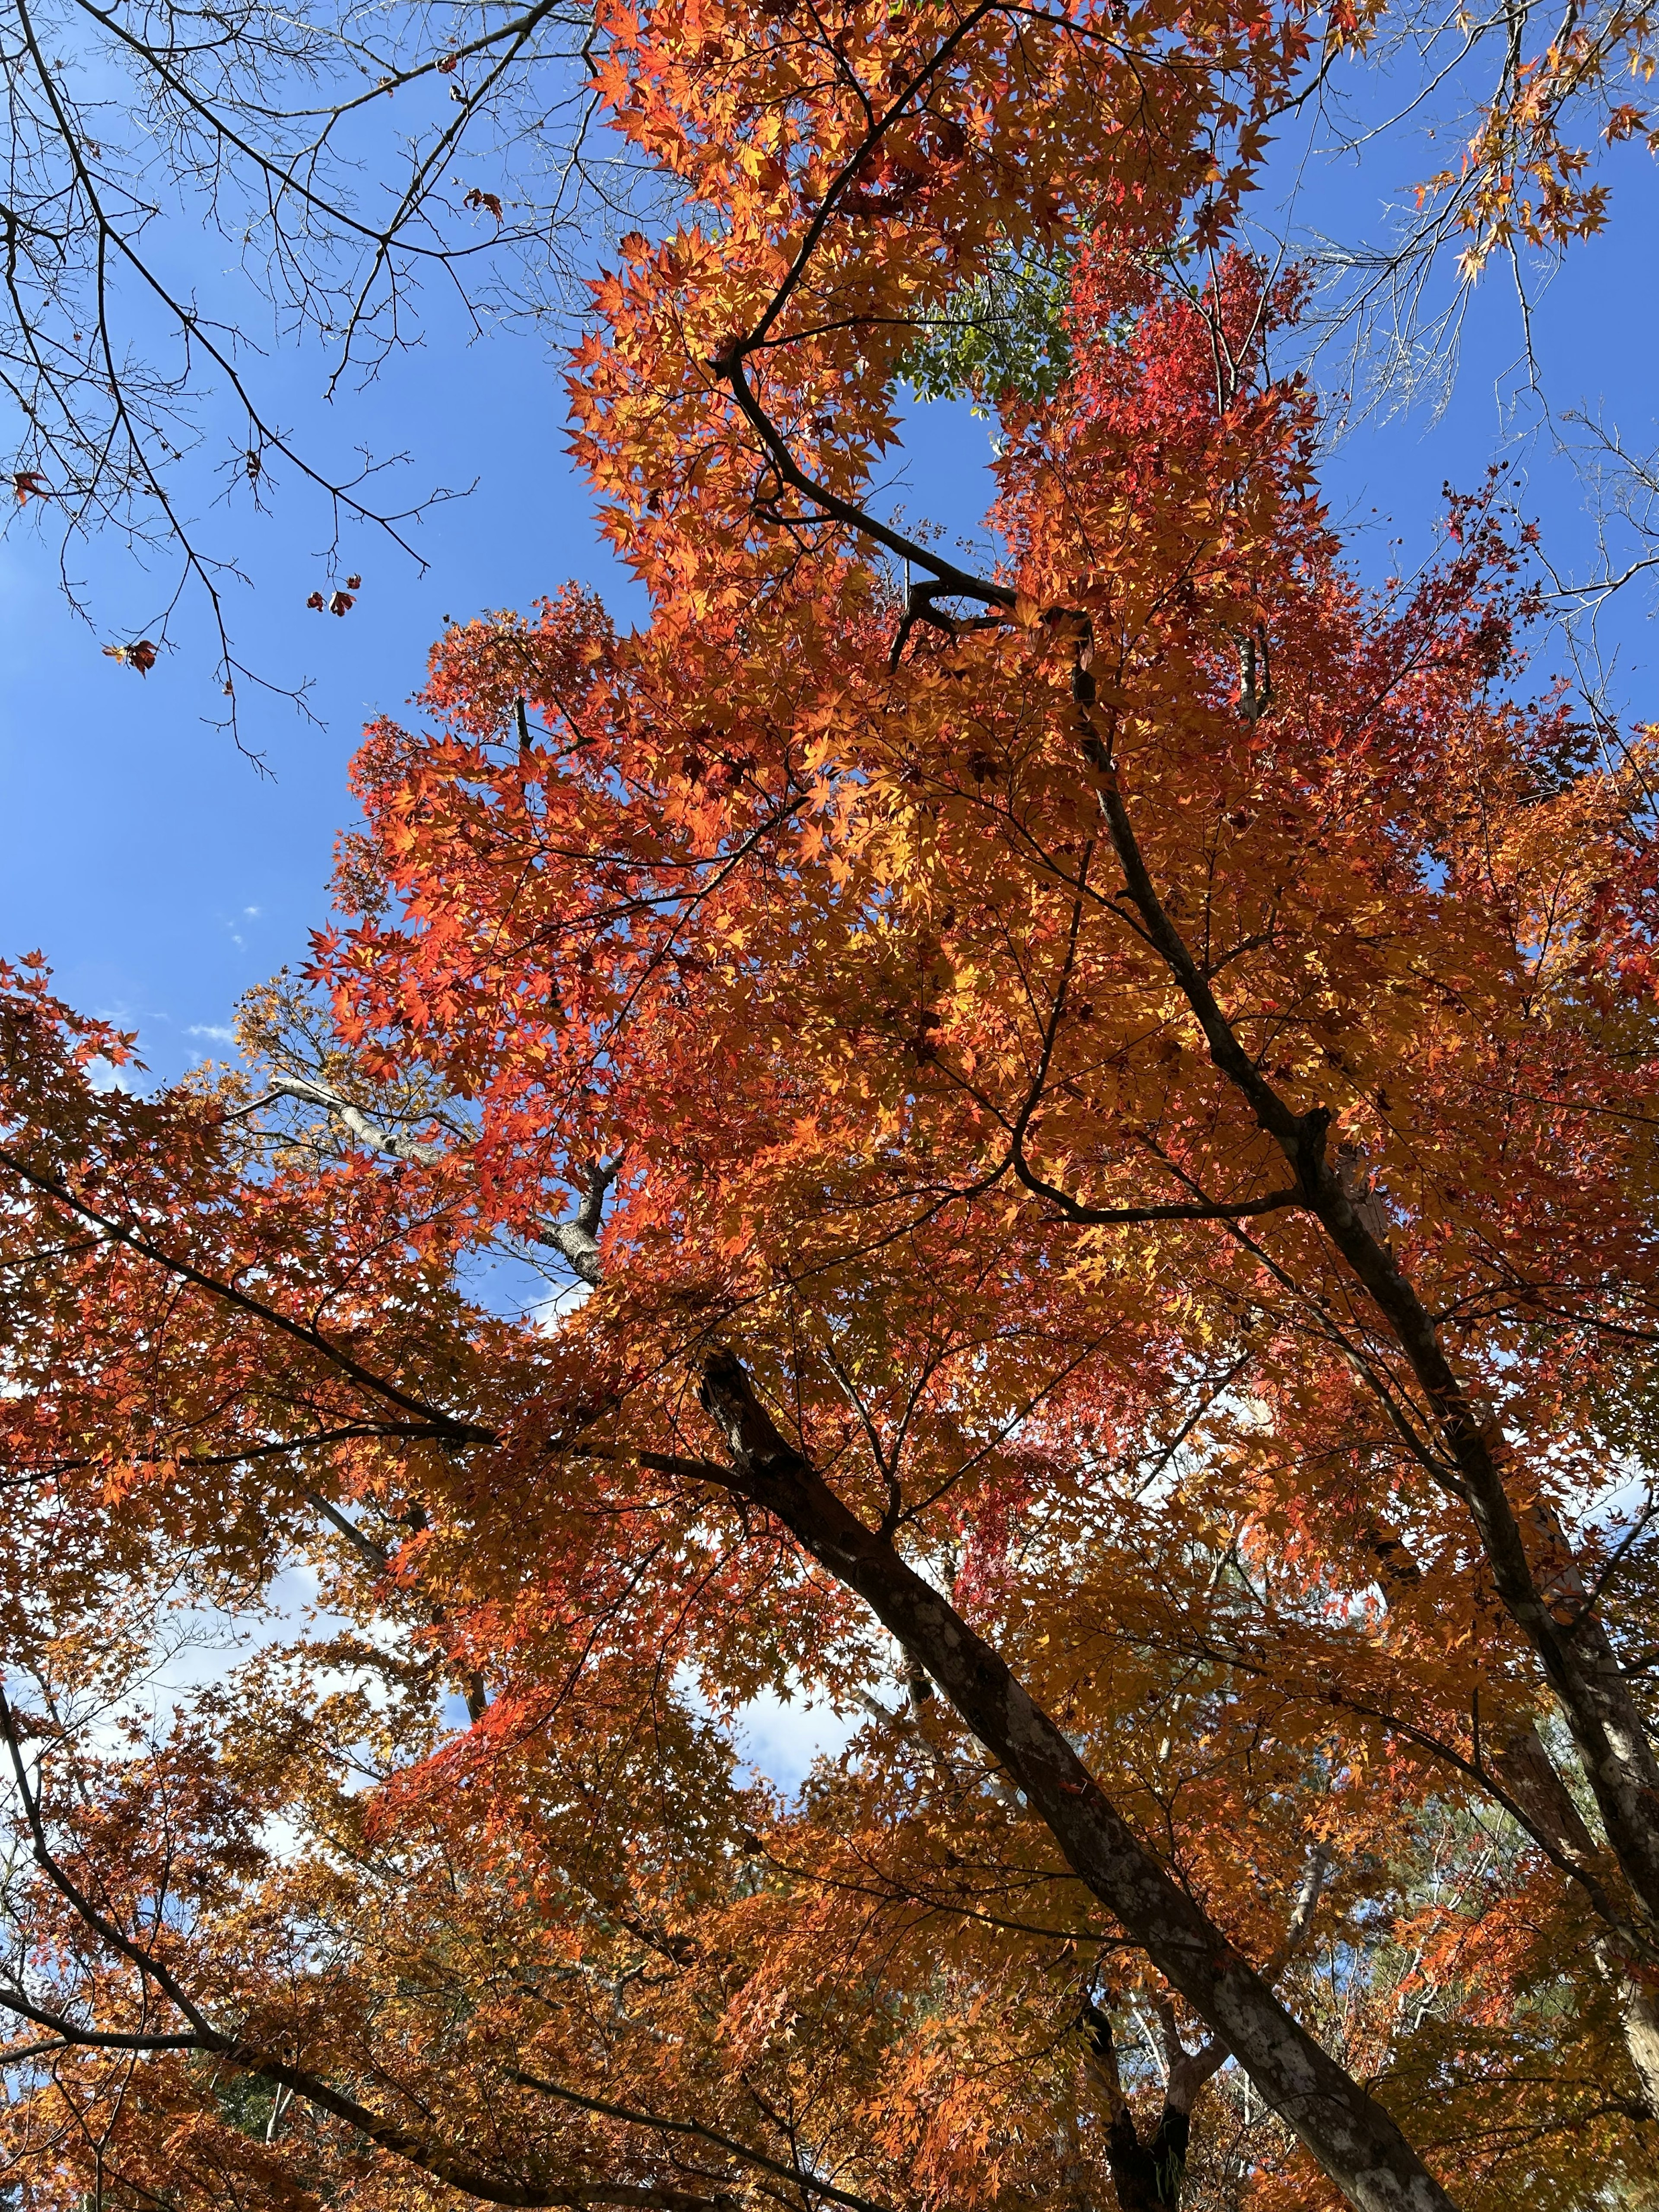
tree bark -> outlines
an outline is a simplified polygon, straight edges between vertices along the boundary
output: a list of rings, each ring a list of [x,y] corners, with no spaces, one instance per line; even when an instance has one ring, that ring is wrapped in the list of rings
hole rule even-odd
[[[1145,2143],[1122,2089],[1116,2054],[1114,2023],[1109,2013],[1090,2001],[1084,2008],[1084,2021],[1089,2033],[1085,2069],[1101,2097],[1107,2160],[1120,2212],[1178,2212],[1184,2181],[1193,2099],[1220,2061],[1214,2045],[1200,2060],[1183,2052],[1181,2062],[1171,2067],[1162,2110],[1150,2140]]]
[[[1121,2212],[1178,2212],[1191,2123],[1188,2115],[1165,2105],[1150,2142],[1142,2144],[1133,2117],[1126,2103],[1112,2118],[1107,2135],[1107,2157]]]
[[[1548,1507],[1535,1504],[1527,1515],[1537,1570],[1504,1479],[1508,1448],[1497,1425],[1459,1378],[1442,1346],[1434,1322],[1387,1244],[1368,1227],[1324,1149],[1330,1114],[1320,1106],[1297,1114],[1275,1090],[1245,1049],[1152,884],[1122,796],[1109,750],[1093,719],[1095,679],[1080,659],[1073,676],[1081,750],[1098,780],[1100,810],[1146,939],[1164,962],[1202,1032],[1212,1064],[1237,1091],[1297,1176],[1304,1200],[1406,1357],[1446,1452],[1505,1608],[1528,1639],[1564,1711],[1612,1850],[1650,1928],[1659,1929],[1659,1763],[1598,1612],[1582,1596],[1571,1547]]]
[[[1055,1723],[1034,1703],[1003,1660],[888,1544],[843,1506],[805,1456],[788,1443],[757,1398],[740,1363],[728,1351],[705,1358],[700,1396],[730,1450],[731,1471],[709,1474],[781,1521],[817,1562],[863,1600],[949,1698],[968,1727],[1004,1765],[1079,1875],[1248,2072],[1267,2104],[1295,2132],[1358,2212],[1453,2212],[1453,2205],[1387,2112],[1311,2039],[1208,1917],[1144,1845],[1089,1773]]]

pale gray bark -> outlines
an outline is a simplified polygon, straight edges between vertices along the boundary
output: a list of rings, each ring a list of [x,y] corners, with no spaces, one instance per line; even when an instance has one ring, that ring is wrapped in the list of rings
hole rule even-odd
[[[568,1220],[536,1231],[538,1241],[558,1251],[588,1286],[597,1288],[602,1277],[599,1235],[605,1198],[622,1165],[623,1154],[608,1160],[597,1163],[589,1170],[586,1191],[576,1212]]]

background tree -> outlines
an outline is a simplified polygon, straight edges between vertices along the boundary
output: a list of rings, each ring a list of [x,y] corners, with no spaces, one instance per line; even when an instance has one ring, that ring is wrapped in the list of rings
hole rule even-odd
[[[216,627],[228,720],[241,665],[227,627],[223,588],[242,572],[199,506],[208,492],[262,509],[284,481],[318,497],[333,526],[362,525],[415,560],[407,529],[426,503],[388,499],[379,479],[398,456],[363,447],[359,470],[342,476],[283,423],[266,357],[313,347],[332,392],[352,394],[422,334],[433,287],[476,332],[505,315],[530,322],[568,306],[573,271],[618,210],[649,198],[615,143],[595,146],[594,53],[604,35],[592,9],[541,0],[524,9],[419,5],[301,13],[264,6],[28,4],[18,0],[0,22],[8,94],[0,245],[5,260],[0,362],[10,415],[12,511],[55,533],[64,590],[90,617],[75,562],[87,540],[110,532],[166,578],[145,626],[155,634],[118,647],[145,673],[189,587],[204,594]],[[216,259],[229,252],[234,273],[201,264],[204,233]]]

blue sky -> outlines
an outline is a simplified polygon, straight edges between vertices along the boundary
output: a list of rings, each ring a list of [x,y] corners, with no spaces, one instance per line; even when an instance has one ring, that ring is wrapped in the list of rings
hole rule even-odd
[[[427,574],[366,534],[345,541],[342,567],[363,573],[359,604],[343,621],[306,610],[307,594],[325,585],[326,520],[300,496],[281,496],[271,519],[201,504],[211,535],[258,579],[256,591],[230,586],[231,611],[246,657],[282,681],[309,677],[316,728],[281,703],[245,697],[246,733],[267,760],[264,775],[203,719],[216,711],[206,630],[187,617],[179,648],[143,680],[100,654],[128,608],[143,614],[155,587],[138,585],[112,548],[83,564],[109,619],[94,635],[63,606],[50,548],[23,531],[0,544],[0,641],[8,676],[0,715],[7,865],[0,879],[0,952],[44,949],[73,1002],[134,1024],[158,1075],[219,1050],[238,994],[305,954],[307,929],[324,918],[332,839],[350,814],[346,766],[365,718],[399,708],[420,683],[426,650],[447,617],[528,603],[573,575],[602,589],[624,618],[640,602],[599,541],[589,499],[564,454],[566,407],[559,360],[534,333],[495,332],[469,345],[440,324],[370,392],[321,405],[322,362],[299,351],[270,362],[283,418],[313,438],[414,453],[405,494],[478,480],[471,495],[437,507],[416,533]],[[1498,272],[1476,295],[1448,409],[1366,422],[1335,449],[1324,471],[1334,513],[1352,524],[1356,563],[1374,577],[1430,551],[1444,480],[1473,485],[1498,444],[1539,419],[1516,372],[1519,324],[1507,277]],[[1655,380],[1659,182],[1644,155],[1620,155],[1610,234],[1574,251],[1543,295],[1534,332],[1552,405],[1604,414],[1638,450],[1659,441]],[[978,518],[988,451],[985,425],[951,405],[917,410],[910,424],[901,497],[908,511],[965,530]],[[1428,155],[1407,140],[1362,168],[1321,167],[1302,210],[1322,229],[1374,232]],[[1571,564],[1588,553],[1583,488],[1535,431],[1516,495]],[[1637,588],[1615,613],[1623,695],[1633,713],[1657,715],[1649,595]],[[1562,664],[1550,647],[1540,672]]]
[[[346,397],[331,411],[384,453],[408,447],[420,458],[403,473],[410,486],[479,482],[472,495],[438,507],[416,533],[428,574],[362,532],[343,549],[365,580],[356,608],[341,620],[306,609],[307,593],[327,584],[327,521],[315,505],[279,495],[272,518],[209,510],[207,530],[258,579],[256,589],[229,586],[228,605],[243,656],[276,681],[309,679],[316,728],[285,703],[243,690],[245,732],[268,763],[264,775],[204,719],[219,711],[206,624],[187,612],[179,648],[143,678],[101,655],[116,623],[90,634],[58,595],[51,547],[18,532],[0,548],[0,644],[9,672],[0,721],[8,862],[0,887],[0,948],[46,951],[70,1000],[139,1024],[152,1066],[170,1073],[213,1042],[242,989],[305,956],[307,928],[323,919],[332,837],[349,812],[346,768],[365,719],[399,708],[421,683],[425,654],[447,615],[526,603],[574,574],[616,592],[622,581],[599,544],[588,501],[563,457],[564,399],[556,366],[536,343],[484,342],[469,349],[438,343],[406,359],[366,398]],[[318,361],[296,355],[283,395],[286,419],[333,428],[314,396],[324,374]],[[88,570],[106,606],[146,610],[155,591],[133,581],[113,550]]]

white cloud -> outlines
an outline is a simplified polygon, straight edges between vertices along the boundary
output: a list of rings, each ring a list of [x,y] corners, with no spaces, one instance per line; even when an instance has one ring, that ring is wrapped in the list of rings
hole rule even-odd
[[[793,1796],[818,1754],[836,1755],[861,1723],[861,1716],[838,1717],[828,1704],[798,1697],[787,1702],[770,1691],[744,1705],[738,1717],[738,1743],[746,1765]]]
[[[235,1030],[229,1026],[209,1024],[191,1024],[185,1032],[191,1036],[205,1038],[228,1044],[235,1043]]]
[[[766,1690],[738,1708],[727,1736],[737,1759],[736,1781],[766,1780],[788,1798],[795,1796],[816,1759],[821,1754],[833,1758],[841,1752],[862,1723],[862,1716],[838,1717],[826,1698],[792,1672],[781,1690]],[[674,1674],[674,1689],[693,1712],[707,1717],[708,1707],[690,1665],[682,1664]]]

